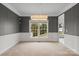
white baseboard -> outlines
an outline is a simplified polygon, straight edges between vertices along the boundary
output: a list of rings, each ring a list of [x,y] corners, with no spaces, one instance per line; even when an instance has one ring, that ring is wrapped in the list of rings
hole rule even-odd
[[[19,42],[18,37],[18,33],[14,34],[12,34],[1,36],[0,37],[0,55],[15,45]]]

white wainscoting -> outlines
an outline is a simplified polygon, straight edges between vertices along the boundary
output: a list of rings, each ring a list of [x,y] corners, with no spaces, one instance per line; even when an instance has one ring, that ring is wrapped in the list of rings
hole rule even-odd
[[[58,34],[59,33],[48,33],[48,38],[40,38],[34,39],[36,38],[31,38],[29,33],[14,33],[16,34],[12,34],[1,36],[0,37],[0,54],[4,53],[5,51],[12,47],[17,43],[20,41],[59,41],[69,48],[77,53],[79,53],[79,36],[70,35],[66,34],[64,34],[64,39],[59,39]]]
[[[79,36],[70,35],[66,34],[64,34],[64,39],[59,39],[59,41],[65,45],[67,47],[75,52],[79,54]]]
[[[4,52],[12,47],[17,43],[19,42],[18,38],[18,36],[19,38],[18,33],[14,34],[12,34],[0,36],[0,54],[4,53]]]
[[[36,38],[38,39],[32,38],[30,37],[30,33],[14,33],[16,34],[12,34],[0,36],[0,55],[15,45],[19,42],[22,41],[58,41],[58,33],[50,33],[48,34],[48,38]]]
[[[20,41],[58,41],[58,33],[48,33],[48,38],[32,38],[30,33],[20,33]]]

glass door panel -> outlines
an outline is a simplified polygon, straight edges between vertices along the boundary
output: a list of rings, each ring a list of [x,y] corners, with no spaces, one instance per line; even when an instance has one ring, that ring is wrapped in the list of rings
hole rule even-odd
[[[40,36],[47,36],[47,23],[40,23],[39,32],[40,30]]]
[[[37,37],[38,35],[38,24],[33,24],[32,22],[31,27],[32,37]]]

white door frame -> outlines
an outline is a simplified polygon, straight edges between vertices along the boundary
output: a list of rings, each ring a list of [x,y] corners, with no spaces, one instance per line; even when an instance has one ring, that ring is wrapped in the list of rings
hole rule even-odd
[[[39,37],[39,34],[40,32],[39,32],[39,29],[38,29],[38,36],[37,37],[33,37],[32,32],[31,32],[31,24],[33,24],[31,21],[33,21],[33,20],[31,20],[29,21],[29,33],[30,33],[30,36],[31,38],[48,38],[48,20],[45,20],[46,21],[46,23],[44,22],[43,23],[47,24],[47,35],[45,37]],[[40,25],[41,22],[38,21]],[[39,25],[38,25],[38,28],[39,28]],[[34,20],[34,21],[36,21]]]

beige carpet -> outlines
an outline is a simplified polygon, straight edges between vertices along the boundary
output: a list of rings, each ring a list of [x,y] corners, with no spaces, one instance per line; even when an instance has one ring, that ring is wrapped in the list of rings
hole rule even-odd
[[[4,56],[78,56],[78,54],[74,53],[74,52],[67,48],[62,44],[57,42],[21,42],[19,43],[15,46],[10,49],[1,55]]]

